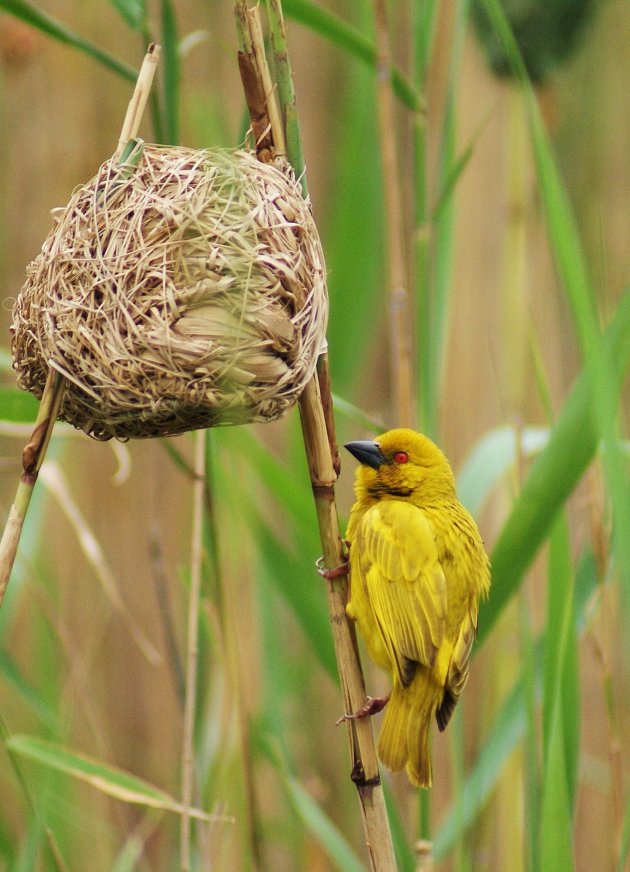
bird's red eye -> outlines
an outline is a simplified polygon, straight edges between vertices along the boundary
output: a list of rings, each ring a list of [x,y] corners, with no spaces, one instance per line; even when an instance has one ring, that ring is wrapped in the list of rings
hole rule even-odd
[[[393,459],[395,463],[399,464],[403,464],[409,462],[409,457],[406,451],[397,451],[394,455]]]

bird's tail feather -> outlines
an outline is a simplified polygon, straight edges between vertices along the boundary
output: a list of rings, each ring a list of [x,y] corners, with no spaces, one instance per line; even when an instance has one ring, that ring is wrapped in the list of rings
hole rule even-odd
[[[394,682],[391,697],[386,709],[377,744],[377,753],[382,763],[390,770],[396,772],[406,769],[411,782],[421,787],[431,787],[432,775],[429,742],[429,729],[431,718],[431,710],[426,711],[426,695],[417,693],[413,687],[403,688],[398,682]],[[423,679],[418,674],[413,683]]]
[[[396,681],[393,686],[390,699],[385,709],[384,717],[377,744],[377,752],[380,759],[387,768],[394,772],[402,771],[406,766],[408,757],[407,746],[408,725],[411,712],[411,708],[407,703],[404,690]]]
[[[419,787],[428,788],[432,786],[432,770],[430,753],[429,736],[430,718],[423,718],[420,722],[415,724],[413,734],[409,731],[408,740],[409,755],[407,765],[407,773],[410,781]]]

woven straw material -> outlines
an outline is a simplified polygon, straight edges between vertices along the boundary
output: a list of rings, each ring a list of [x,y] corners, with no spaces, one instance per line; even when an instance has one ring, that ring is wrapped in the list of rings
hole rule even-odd
[[[27,279],[13,309],[12,347],[19,385],[41,398],[49,363],[67,376],[67,385],[60,417],[98,439],[172,435],[196,428],[277,419],[294,403],[313,372],[325,336],[327,309],[324,257],[312,215],[289,168],[262,164],[246,151],[207,151],[146,145],[136,167],[109,159],[90,182],[76,191],[65,209],[54,211],[56,223],[37,258],[27,267]]]

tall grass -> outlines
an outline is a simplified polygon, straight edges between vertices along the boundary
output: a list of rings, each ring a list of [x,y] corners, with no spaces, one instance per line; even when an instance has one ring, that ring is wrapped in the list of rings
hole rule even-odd
[[[627,787],[628,584],[630,576],[627,446],[621,399],[630,361],[630,294],[622,290],[605,316],[593,277],[602,271],[589,260],[553,136],[499,0],[483,0],[483,8],[514,77],[508,85],[491,79],[468,27],[468,3],[401,3],[389,12],[392,78],[409,284],[416,296],[411,326],[420,425],[460,461],[460,492],[483,526],[493,565],[493,593],[482,609],[473,675],[449,737],[434,742],[436,785],[430,796],[410,790],[404,779],[383,774],[399,869],[412,872],[416,837],[430,838],[438,869],[582,870],[627,868],[630,810]],[[0,870],[169,870],[180,868],[181,752],[184,706],[180,688],[188,596],[201,584],[192,766],[183,803],[190,816],[184,850],[192,869],[368,869],[342,728],[333,727],[342,707],[323,586],[313,568],[320,550],[307,467],[295,414],[281,424],[212,431],[205,457],[204,554],[188,555],[195,478],[192,437],[118,447],[93,444],[64,426],[57,427],[50,458],[65,471],[76,512],[69,525],[54,500],[68,500],[53,474],[39,482],[0,620]],[[366,435],[374,418],[387,427],[392,388],[386,371],[386,229],[376,116],[377,45],[368,1],[333,12],[309,0],[285,0],[311,194],[326,248],[331,302],[329,346],[339,437]],[[40,31],[40,47],[99,84],[131,80],[149,37],[163,42],[165,60],[152,110],[156,138],[170,143],[217,126],[197,114],[230,95],[226,125],[236,145],[244,112],[234,84],[236,35],[218,4],[103,3],[92,20],[60,21],[34,2],[0,0],[11,21]],[[514,254],[501,223],[493,227],[495,246],[461,265],[473,228],[462,226],[471,178],[499,156],[484,139],[487,124],[510,102],[529,143],[505,156],[507,176],[531,179],[523,270],[548,253],[555,265],[539,295],[527,288],[532,307],[553,301],[558,319],[552,335],[576,355],[562,372],[548,349],[547,329],[527,306],[517,341],[529,350],[533,375],[517,423],[497,413],[484,361],[508,359],[513,336],[495,316],[512,291],[490,283]],[[37,403],[13,388],[7,342],[0,352],[0,498],[6,510]],[[153,666],[129,634],[130,621],[158,647],[162,663]],[[124,596],[123,620],[100,583],[104,563]],[[461,98],[463,70],[481,83],[475,115]],[[341,505],[350,505],[350,469],[344,464],[339,490]],[[91,153],[87,135],[81,159],[94,167],[108,155]],[[452,409],[462,383],[475,395],[465,407]],[[483,298],[465,300],[480,286],[472,266],[488,276]],[[517,837],[508,851],[499,827],[506,820]],[[475,437],[462,443],[463,417],[470,418]],[[376,690],[384,680],[367,664],[369,686]],[[462,310],[480,312],[473,324],[461,325]],[[322,112],[312,83],[328,91]],[[41,220],[21,204],[22,222]],[[32,123],[14,110],[12,125]],[[480,223],[491,209],[474,204]],[[205,43],[186,36],[206,28]],[[601,257],[621,259],[612,244]],[[37,166],[37,150],[23,164]],[[9,70],[8,88],[20,84]]]

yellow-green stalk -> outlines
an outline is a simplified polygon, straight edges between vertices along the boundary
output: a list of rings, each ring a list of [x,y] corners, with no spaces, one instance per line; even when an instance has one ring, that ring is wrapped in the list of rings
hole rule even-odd
[[[345,558],[339,527],[334,488],[339,469],[332,411],[332,403],[326,351],[322,349],[316,373],[306,387],[299,401],[300,415],[323,552],[323,565],[330,568],[343,566]],[[395,872],[396,866],[392,842],[369,718],[348,721],[352,766],[352,778],[358,790],[371,872]],[[328,603],[339,674],[344,697],[345,712],[356,711],[364,704],[366,695],[354,628],[348,620],[345,609],[348,596],[348,576],[343,572],[327,582]],[[307,197],[302,148],[295,104],[295,96],[280,0],[269,0],[268,7],[277,72],[282,81],[276,92],[280,100],[280,112],[292,132],[272,129],[272,137],[284,143],[286,134],[287,158],[302,181],[304,193]],[[243,0],[236,0],[235,5],[241,51],[248,42],[243,32],[248,15],[258,15],[258,8],[250,11]],[[257,57],[257,62],[263,66],[264,58]],[[276,117],[276,113],[269,111],[269,119]],[[252,102],[247,94],[248,107]],[[275,100],[272,93],[267,100]]]

